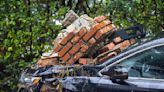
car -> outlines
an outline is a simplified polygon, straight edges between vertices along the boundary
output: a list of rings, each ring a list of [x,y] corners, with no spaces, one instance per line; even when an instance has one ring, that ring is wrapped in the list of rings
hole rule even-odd
[[[62,80],[63,88],[74,92],[124,92],[164,92],[164,42],[164,37],[160,39],[154,40],[144,44],[136,47],[125,52],[109,60],[100,66],[106,66],[98,72],[99,77],[87,77],[83,76],[77,77],[66,77],[66,78]]]
[[[33,69],[31,68],[22,73],[21,77],[21,86],[18,92],[23,90],[21,89],[26,90],[26,91],[30,89],[35,90],[40,90],[38,91],[45,90],[42,85],[48,85],[47,90],[49,89],[54,90],[58,90],[61,88],[64,90],[72,92],[102,92],[100,91],[107,92],[111,91],[114,92],[164,92],[164,42],[164,38],[161,38],[153,40],[143,43],[142,43],[136,46],[131,47],[114,57],[101,64],[97,65],[88,65],[78,66],[74,65],[70,66],[57,66],[41,68]],[[62,87],[58,87],[59,85],[55,88],[54,85],[59,84],[63,85],[62,86]],[[23,86],[22,85],[27,85],[25,86],[21,87]]]

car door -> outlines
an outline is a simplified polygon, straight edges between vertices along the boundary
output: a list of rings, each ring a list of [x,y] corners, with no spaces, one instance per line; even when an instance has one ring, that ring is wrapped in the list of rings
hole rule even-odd
[[[127,80],[124,81],[128,84],[130,85],[126,85],[122,84],[118,86],[118,87],[120,91],[137,92],[164,92],[164,45],[160,44],[160,45],[151,46],[144,49],[139,50],[135,52],[132,54],[128,55],[121,59],[115,62],[115,63],[108,66],[107,67],[109,68],[113,66],[121,66],[127,69],[128,73],[128,77],[129,76]],[[119,88],[119,86],[122,86],[122,85],[124,86]],[[108,90],[112,90],[114,89],[110,89]]]

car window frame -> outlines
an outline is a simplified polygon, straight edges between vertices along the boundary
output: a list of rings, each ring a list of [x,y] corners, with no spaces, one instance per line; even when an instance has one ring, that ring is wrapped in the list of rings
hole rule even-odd
[[[139,50],[124,57],[120,59],[105,67],[98,72],[99,77],[100,76],[104,76],[105,75],[101,74],[101,72],[107,69],[108,69],[113,66],[119,63],[124,61],[124,60],[134,56],[134,55],[138,54],[147,50],[151,50],[150,49],[162,46],[164,46],[164,42],[163,44],[158,44],[144,48]],[[164,79],[156,79],[150,78],[138,77],[140,78],[136,77],[128,77],[128,79],[140,79],[153,80],[157,80],[164,81]]]
[[[103,63],[99,65],[97,65],[95,66],[101,67],[105,67],[109,65],[110,64],[111,64],[116,61],[124,57],[125,56],[140,50],[147,47],[154,46],[155,43],[155,45],[158,44],[164,44],[164,38],[159,38],[161,39],[158,39],[150,41],[140,43],[135,46],[133,47],[135,48],[129,49],[126,51],[125,50],[116,56],[112,58],[109,59]]]

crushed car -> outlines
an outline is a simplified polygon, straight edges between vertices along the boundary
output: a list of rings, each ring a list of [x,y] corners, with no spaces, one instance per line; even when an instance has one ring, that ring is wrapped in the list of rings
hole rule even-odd
[[[144,31],[142,26],[138,25],[133,26],[125,29],[120,29],[116,28],[113,24],[107,17],[103,16],[99,16],[94,18],[94,19],[86,15],[79,16],[72,11],[69,11],[62,23],[66,27],[59,34],[54,41],[54,49],[49,53],[44,53],[37,63],[26,69],[22,72],[18,86],[19,87],[18,92],[101,92],[102,90],[106,92],[108,91],[117,92],[159,92],[164,91],[163,89],[164,87],[162,78],[163,69],[162,62],[160,62],[164,57],[162,56],[164,52],[163,49],[164,38],[159,39],[148,42],[138,41],[145,37],[146,33]],[[160,81],[161,85],[158,84]]]
[[[22,86],[22,90],[23,89],[29,90],[29,92],[31,92],[30,89],[31,87],[31,90],[37,90],[43,92],[49,91],[47,92],[55,91],[59,92],[60,90],[64,91],[77,92],[101,92],[102,90],[105,92],[109,91],[118,92],[132,92],[130,91],[137,92],[163,92],[164,90],[164,66],[163,62],[164,58],[164,38],[160,38],[155,40],[140,44],[125,51],[101,64],[97,65],[84,65],[80,67],[76,68],[70,66],[64,67],[55,66],[51,67],[46,67],[36,71],[32,73],[31,70],[28,75],[28,73],[22,74],[22,83],[25,84],[30,85],[28,89],[26,85],[24,89]],[[65,70],[65,75],[64,73],[63,78],[55,76],[55,74],[59,74]],[[29,80],[28,77],[29,74],[32,74],[29,76]],[[77,74],[75,75],[70,75],[72,74]],[[75,69],[77,70],[72,70]],[[94,75],[89,75],[92,74]]]

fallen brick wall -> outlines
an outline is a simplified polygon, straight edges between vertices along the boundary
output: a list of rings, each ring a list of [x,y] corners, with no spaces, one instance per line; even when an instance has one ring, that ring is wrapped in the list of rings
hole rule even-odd
[[[103,37],[111,32],[112,32],[115,27],[110,20],[109,20],[104,16],[99,16],[101,17],[97,17],[93,20],[95,20],[95,24],[90,27],[90,29],[88,29],[85,27],[81,27],[81,29],[75,32],[71,31],[73,32],[68,33],[68,35],[61,40],[55,48],[54,51],[56,53],[58,53],[59,58],[67,64],[72,64],[74,63],[80,58],[86,54],[89,54],[86,52],[90,51],[90,52],[94,49],[96,45],[94,44],[98,44],[102,38]],[[81,24],[84,25],[86,24]]]
[[[108,59],[116,55],[122,50],[135,43],[135,41],[134,39],[128,40],[123,41],[119,36],[111,40],[109,37],[111,35],[116,31],[116,28],[108,18],[104,16],[100,16],[96,17],[93,19],[89,17],[86,15],[79,16],[77,15],[72,11],[70,11],[65,18],[62,23],[67,28],[62,30],[54,41],[54,48],[50,55],[49,54],[49,58],[44,59],[40,59],[38,62],[39,65],[44,66],[46,62],[48,66],[49,65],[53,65],[52,62],[53,60],[55,63],[68,64],[72,64],[76,63],[81,64],[89,64],[94,63],[103,62]],[[117,47],[119,48],[119,50],[112,50]],[[43,61],[44,63],[42,64],[41,62]],[[96,62],[94,61],[97,60]]]

